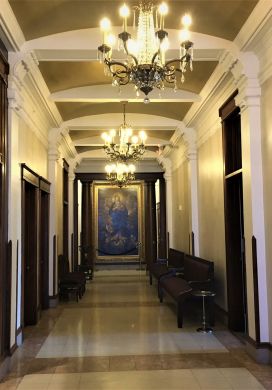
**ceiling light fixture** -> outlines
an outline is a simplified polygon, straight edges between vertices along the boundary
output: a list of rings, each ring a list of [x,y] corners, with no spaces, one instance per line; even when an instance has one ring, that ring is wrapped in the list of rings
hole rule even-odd
[[[128,185],[131,181],[135,180],[135,166],[132,164],[128,165],[124,163],[116,163],[118,164],[114,164],[106,165],[105,169],[106,171],[106,179],[112,183],[113,185],[117,185],[120,188]]]
[[[192,71],[193,49],[193,44],[190,40],[190,35],[189,28],[192,22],[190,15],[186,14],[181,19],[183,28],[180,32],[180,53],[179,58],[166,60],[166,53],[169,45],[168,36],[168,32],[164,29],[165,17],[168,12],[168,8],[167,4],[163,2],[160,6],[154,6],[150,1],[140,1],[139,6],[134,7],[134,21],[133,25],[135,26],[135,13],[137,12],[138,18],[137,37],[133,39],[131,33],[128,32],[128,19],[131,12],[125,3],[120,9],[120,15],[123,19],[123,30],[118,36],[118,49],[123,49],[126,56],[125,61],[117,60],[112,59],[112,52],[115,41],[114,35],[110,33],[111,23],[109,19],[105,18],[101,20],[100,25],[103,35],[103,44],[98,47],[98,54],[100,61],[105,63],[107,72],[113,79],[112,84],[119,87],[130,83],[134,84],[138,95],[140,90],[146,95],[144,101],[149,102],[148,95],[155,87],[164,90],[164,83],[174,84],[174,89],[177,90],[177,75],[180,74],[180,79],[183,84],[185,78],[184,74],[189,66]]]
[[[125,163],[131,161],[138,161],[143,155],[145,151],[145,142],[147,138],[146,134],[143,130],[139,132],[138,136],[134,135],[131,126],[126,123],[126,106],[127,102],[125,101],[121,103],[123,103],[123,124],[120,126],[118,134],[117,134],[115,129],[111,129],[108,133],[104,132],[101,136],[105,143],[103,147],[111,162],[112,161],[121,162]],[[118,142],[115,142],[116,138]]]

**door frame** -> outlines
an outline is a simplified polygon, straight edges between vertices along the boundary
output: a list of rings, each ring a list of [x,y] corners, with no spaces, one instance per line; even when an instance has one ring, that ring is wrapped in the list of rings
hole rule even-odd
[[[39,206],[39,239],[40,243],[39,250],[39,272],[40,276],[39,280],[40,284],[39,286],[40,292],[40,302],[42,310],[49,308],[49,226],[50,204],[50,184],[47,180],[40,176],[39,181]]]
[[[25,200],[26,192],[25,187],[26,183],[32,185],[36,192],[35,197],[36,197],[35,206],[35,227],[34,231],[36,231],[36,246],[35,244],[36,255],[37,263],[36,261],[37,268],[36,273],[37,277],[37,281],[34,291],[37,295],[36,300],[37,304],[35,309],[37,310],[36,316],[38,321],[38,309],[39,305],[38,298],[39,300],[38,289],[38,252],[39,248],[38,241],[38,204],[39,175],[38,175],[33,171],[24,163],[21,166],[22,192],[21,205],[22,203],[22,222],[21,226],[22,230],[22,242],[21,240],[22,260],[21,285],[22,286],[21,303],[21,327],[23,331],[25,324],[25,283],[26,279],[25,270],[26,263],[25,242],[25,238],[26,234],[25,229],[25,220],[26,216],[25,211]]]

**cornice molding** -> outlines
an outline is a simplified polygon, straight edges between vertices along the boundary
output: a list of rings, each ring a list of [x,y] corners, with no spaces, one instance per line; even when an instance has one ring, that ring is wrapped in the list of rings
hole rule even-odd
[[[248,47],[256,37],[260,34],[262,29],[268,21],[272,16],[272,4],[270,0],[259,0],[252,12],[242,27],[240,31],[235,38],[234,42],[240,50],[248,50]]]
[[[0,26],[4,34],[3,40],[6,46],[9,51],[19,51],[22,46],[25,42],[25,38],[9,3],[8,0],[1,0],[0,17]]]

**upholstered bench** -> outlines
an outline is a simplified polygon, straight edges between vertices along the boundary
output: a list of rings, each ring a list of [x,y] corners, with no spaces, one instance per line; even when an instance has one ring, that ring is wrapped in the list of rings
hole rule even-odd
[[[157,259],[157,261],[153,263],[149,263],[148,269],[149,273],[149,277],[150,285],[152,285],[152,279],[153,277],[159,281],[162,276],[166,274],[170,273],[174,274],[183,270],[184,253],[180,251],[170,248],[169,250],[168,259]]]
[[[177,305],[177,324],[180,329],[183,323],[183,303],[187,297],[191,293],[192,289],[188,283],[183,279],[179,277],[166,275],[166,276],[161,277],[159,285],[159,296],[160,302],[164,302],[163,301],[164,292],[166,292],[176,301]]]
[[[191,255],[185,255],[183,261],[183,273],[178,276],[175,276],[170,273],[161,275],[158,281],[158,293],[160,302],[163,302],[163,298],[165,293],[171,296],[177,303],[177,313],[178,327],[182,327],[183,317],[182,308],[184,300],[188,297],[193,290],[213,290],[214,270],[213,262]],[[213,305],[211,305],[211,317],[213,323]]]
[[[184,268],[182,278],[188,282],[192,289],[197,290],[213,290],[214,274],[214,266],[213,262],[191,255],[186,254],[184,258]]]

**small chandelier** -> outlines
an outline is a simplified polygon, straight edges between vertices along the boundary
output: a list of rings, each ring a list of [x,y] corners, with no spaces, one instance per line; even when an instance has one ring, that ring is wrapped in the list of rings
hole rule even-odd
[[[126,84],[131,83],[135,85],[137,96],[139,96],[139,90],[143,92],[146,96],[144,100],[147,104],[149,102],[148,95],[155,87],[162,90],[164,89],[164,82],[174,84],[174,89],[177,90],[177,76],[179,73],[182,84],[185,79],[184,75],[188,67],[192,70],[193,50],[193,44],[189,39],[189,28],[192,21],[190,15],[186,14],[181,18],[183,28],[180,32],[180,53],[179,58],[166,60],[166,52],[169,46],[168,37],[168,32],[164,29],[165,17],[168,12],[168,7],[166,3],[162,3],[159,7],[155,7],[150,1],[140,1],[138,8],[134,6],[134,21],[133,25],[135,26],[135,11],[138,15],[137,37],[133,40],[131,35],[127,30],[127,23],[130,11],[125,3],[120,9],[120,15],[123,19],[123,30],[118,36],[118,49],[122,48],[126,56],[125,61],[115,60],[112,59],[112,51],[115,41],[115,36],[110,33],[111,23],[109,19],[103,18],[99,24],[103,33],[103,44],[98,47],[98,56],[101,62],[103,61],[106,66],[106,71],[113,79],[112,85],[119,87]]]
[[[129,161],[138,161],[143,155],[145,151],[145,142],[147,137],[144,131],[139,132],[138,136],[134,135],[131,126],[126,123],[126,103],[128,102],[123,102],[123,124],[119,127],[118,137],[115,129],[111,129],[108,133],[103,133],[101,136],[105,143],[103,147],[111,162],[112,161],[121,162],[125,163]],[[116,137],[120,143],[115,142]]]
[[[132,164],[128,165],[124,163],[116,163],[118,164],[114,164],[106,165],[105,169],[106,171],[106,179],[112,183],[112,184],[116,185],[120,188],[128,185],[131,181],[135,180],[135,166]]]

